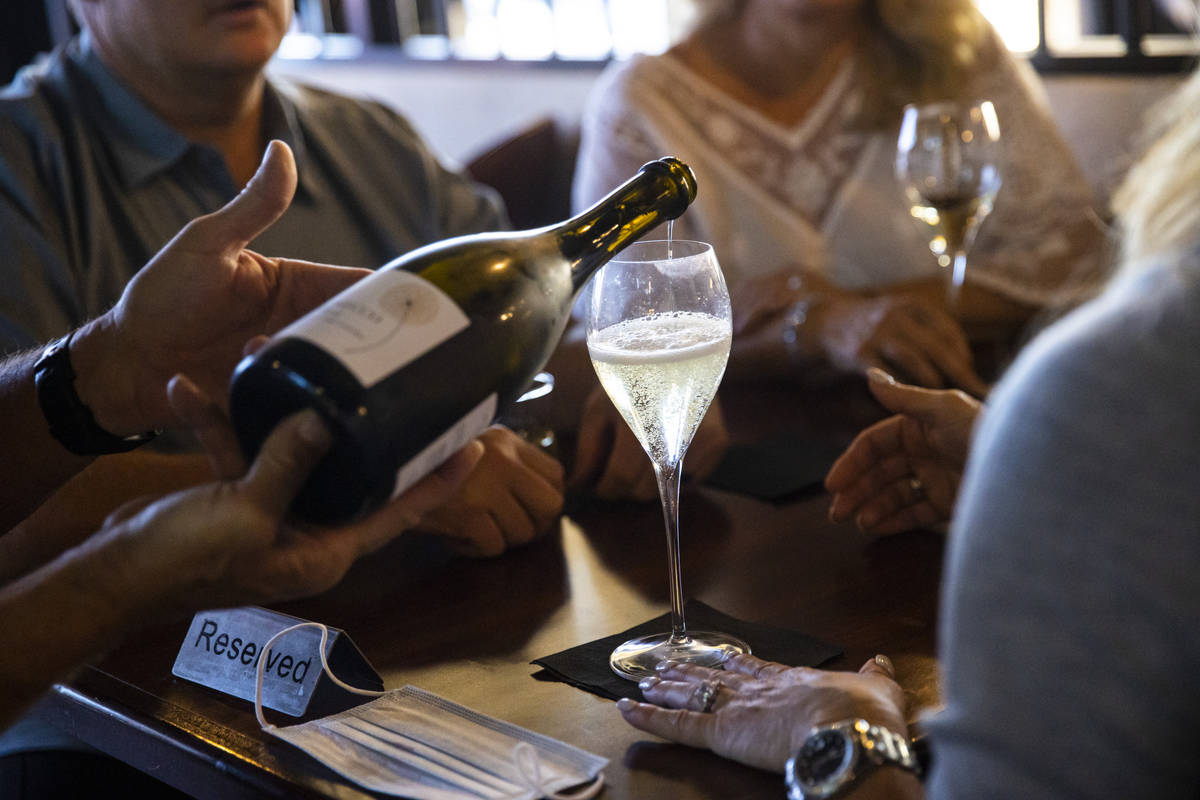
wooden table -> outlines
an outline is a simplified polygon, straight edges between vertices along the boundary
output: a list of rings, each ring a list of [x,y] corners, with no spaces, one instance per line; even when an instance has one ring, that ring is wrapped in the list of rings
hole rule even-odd
[[[345,629],[391,688],[411,683],[462,704],[609,757],[607,798],[781,798],[781,779],[701,751],[661,742],[624,724],[612,702],[561,683],[536,678],[531,660],[624,629],[668,610],[662,515],[656,506],[584,507],[568,515],[555,535],[494,560],[453,559],[435,540],[409,536],[357,565],[335,590],[315,599],[278,607],[284,611]],[[681,498],[684,591],[733,616],[795,629],[842,644],[846,655],[830,666],[852,670],[879,651],[891,655],[914,708],[928,706],[936,700],[935,619],[943,540],[937,533],[918,532],[875,541],[826,520],[827,497],[817,490],[778,505],[708,488],[689,488]],[[171,666],[187,627],[184,623],[139,635],[53,692],[37,708],[43,718],[108,753],[198,797],[369,797],[298,751],[259,732],[250,704],[172,677]],[[787,422],[793,427],[819,424],[820,414]],[[291,719],[267,712],[280,725]]]

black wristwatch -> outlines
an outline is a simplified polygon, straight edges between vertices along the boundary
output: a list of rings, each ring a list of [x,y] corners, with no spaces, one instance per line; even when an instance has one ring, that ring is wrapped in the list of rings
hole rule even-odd
[[[897,766],[922,777],[923,767],[915,749],[907,737],[860,719],[851,719],[829,725],[814,727],[801,747],[786,764],[785,777],[789,800],[816,800],[835,797],[875,767],[885,765]]]
[[[52,435],[71,453],[86,456],[128,452],[155,438],[158,432],[154,431],[124,437],[113,434],[100,427],[91,411],[78,396],[75,386],[76,375],[71,362],[69,348],[73,332],[46,347],[34,368],[37,398]]]

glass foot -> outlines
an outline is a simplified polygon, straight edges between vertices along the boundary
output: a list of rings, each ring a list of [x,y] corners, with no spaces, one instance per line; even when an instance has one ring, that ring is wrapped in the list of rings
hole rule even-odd
[[[640,637],[626,642],[615,649],[610,656],[610,667],[618,676],[631,680],[637,680],[656,674],[655,666],[661,661],[668,660],[691,663],[709,667],[719,667],[728,657],[741,653],[749,654],[751,650],[747,643],[729,634],[705,631],[689,631],[685,638],[673,641],[668,633]]]

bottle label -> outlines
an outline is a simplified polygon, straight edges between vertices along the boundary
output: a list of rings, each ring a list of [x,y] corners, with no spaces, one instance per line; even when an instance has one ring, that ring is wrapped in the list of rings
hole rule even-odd
[[[339,359],[364,387],[369,387],[468,327],[470,321],[453,300],[432,283],[414,274],[401,270],[394,269],[381,271],[349,288],[317,310],[279,332],[278,337],[295,337],[315,344]]]
[[[495,417],[498,404],[498,396],[493,392],[417,455],[398,470],[393,498],[404,492],[486,429]]]

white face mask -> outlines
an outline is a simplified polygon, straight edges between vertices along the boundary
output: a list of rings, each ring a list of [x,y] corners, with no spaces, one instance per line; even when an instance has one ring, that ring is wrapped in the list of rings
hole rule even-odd
[[[541,797],[587,800],[599,792],[607,759],[497,719],[486,716],[412,686],[384,693],[351,688],[332,675],[324,658],[326,630],[320,623],[302,623],[277,633],[261,651],[255,700],[256,715],[264,731],[301,749],[345,777],[370,790],[422,800],[449,800],[491,798],[510,800],[534,800]],[[282,728],[267,723],[261,710],[261,686],[266,653],[278,637],[304,626],[322,627],[322,667],[334,682],[353,693],[378,696],[376,700],[338,714]],[[578,794],[562,795],[562,789],[591,782]]]

